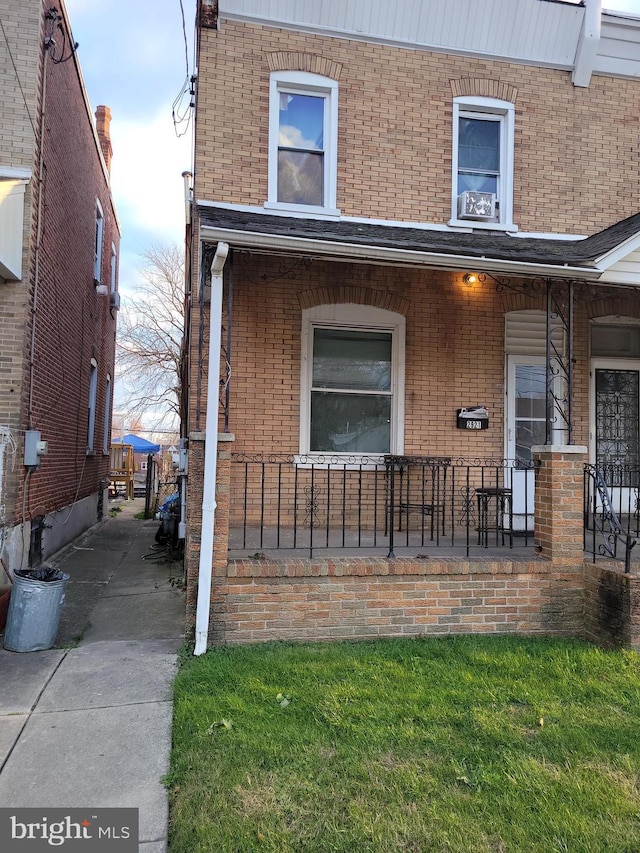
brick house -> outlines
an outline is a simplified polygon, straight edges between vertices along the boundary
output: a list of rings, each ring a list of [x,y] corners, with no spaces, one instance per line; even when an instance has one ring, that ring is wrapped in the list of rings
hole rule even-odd
[[[116,324],[119,227],[108,180],[111,153],[109,108],[99,107],[93,120],[64,3],[38,0],[0,0],[3,133],[0,140],[0,490],[1,557],[11,571],[45,559],[101,518],[107,485]]]
[[[603,12],[599,0],[577,4],[545,0],[458,0],[429,4],[376,2],[304,3],[200,0],[199,6],[195,160],[188,239],[191,280],[187,317],[185,435],[189,449],[186,522],[187,602],[198,654],[210,643],[475,631],[571,634],[633,644],[637,575],[609,559],[613,516],[637,521],[640,401],[640,187],[637,174],[639,131],[640,19]]]

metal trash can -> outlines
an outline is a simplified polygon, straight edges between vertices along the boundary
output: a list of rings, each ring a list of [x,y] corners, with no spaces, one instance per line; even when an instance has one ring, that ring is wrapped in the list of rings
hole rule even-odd
[[[69,575],[50,566],[42,566],[37,569],[25,570],[16,570],[9,606],[3,647],[8,651],[25,652],[50,649],[54,644],[58,629]]]

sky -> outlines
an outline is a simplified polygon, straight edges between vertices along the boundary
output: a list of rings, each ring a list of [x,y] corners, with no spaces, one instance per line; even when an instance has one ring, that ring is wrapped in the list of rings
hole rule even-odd
[[[193,70],[193,49],[196,0],[182,0],[186,32],[186,50],[180,0],[111,0],[107,4],[92,0],[65,0],[74,40],[79,43],[78,55],[92,111],[99,105],[107,105],[112,112],[111,135],[113,151],[111,183],[122,231],[120,251],[119,287],[124,298],[135,286],[138,268],[145,263],[140,254],[156,243],[182,243],[184,238],[184,187],[182,172],[192,168],[192,124],[180,123],[177,136],[172,116],[172,105]],[[188,94],[176,112],[188,116]]]

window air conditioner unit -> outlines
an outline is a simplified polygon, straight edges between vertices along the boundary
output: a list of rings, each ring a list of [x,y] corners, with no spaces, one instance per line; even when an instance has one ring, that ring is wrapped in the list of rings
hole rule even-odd
[[[464,191],[458,197],[458,219],[464,219],[490,221],[495,219],[496,215],[496,194],[488,192],[468,191]]]
[[[110,307],[118,311],[120,307],[120,294],[116,291],[112,291],[110,295]]]

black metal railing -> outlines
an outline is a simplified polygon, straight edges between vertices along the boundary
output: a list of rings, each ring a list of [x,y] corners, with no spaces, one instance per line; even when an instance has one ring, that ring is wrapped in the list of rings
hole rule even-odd
[[[624,560],[625,572],[630,572],[631,553],[640,535],[640,505],[639,501],[640,471],[639,466],[609,465],[599,466],[585,465],[584,482],[584,550],[592,554],[594,563],[598,555]]]
[[[446,457],[387,455],[349,458],[329,456],[255,455],[232,453],[230,505],[230,551],[260,553],[297,549],[312,557],[315,550],[369,549],[391,557],[444,547],[467,556],[474,550],[533,545],[533,468],[507,460],[469,460]]]

